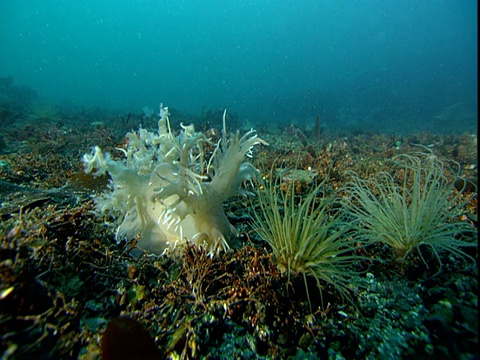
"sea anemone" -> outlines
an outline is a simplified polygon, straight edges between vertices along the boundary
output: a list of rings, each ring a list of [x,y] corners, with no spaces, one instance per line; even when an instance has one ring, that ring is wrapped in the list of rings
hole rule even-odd
[[[351,172],[351,181],[346,187],[349,206],[347,213],[355,219],[354,238],[362,242],[382,242],[392,247],[397,261],[403,262],[412,252],[416,252],[428,269],[428,263],[421,251],[429,248],[438,262],[440,273],[442,266],[440,253],[445,252],[474,261],[472,257],[463,251],[463,247],[475,246],[472,235],[475,230],[469,222],[461,219],[464,207],[471,199],[473,195],[465,195],[464,189],[455,190],[455,179],[447,179],[446,173],[456,178],[459,174],[459,165],[455,171],[431,153],[413,155],[398,155],[394,161],[397,172],[403,178],[399,179],[390,173],[382,172],[372,179],[364,180]]]
[[[342,221],[341,212],[331,207],[335,199],[334,195],[320,195],[325,183],[323,182],[298,201],[295,187],[293,182],[285,187],[278,186],[271,180],[262,190],[257,190],[259,206],[255,212],[254,231],[271,246],[277,267],[290,278],[294,275],[302,275],[305,284],[308,300],[311,306],[310,296],[308,290],[307,276],[314,278],[320,293],[321,303],[323,307],[322,288],[326,285],[330,285],[344,298],[355,283],[354,278],[356,274],[353,268],[361,257],[355,255],[356,245],[353,241],[345,236],[350,227]]]
[[[95,147],[92,153],[84,155],[83,160],[86,172],[96,175],[108,174],[110,178],[109,190],[95,197],[99,215],[107,217],[117,229],[116,234],[117,241],[137,239],[139,247],[161,255],[168,249],[188,240],[208,248],[210,253],[214,254],[229,247],[228,240],[236,235],[236,230],[230,223],[223,209],[223,202],[232,196],[248,194],[241,185],[256,176],[257,170],[245,160],[255,145],[268,143],[258,138],[253,129],[241,136],[239,132],[227,137],[226,126],[226,111],[223,116],[224,127],[221,140],[216,144],[211,144],[203,133],[195,132],[193,125],[181,125],[182,131],[176,136],[170,127],[168,108],[161,106],[157,132],[151,132],[141,128],[136,132],[127,133],[128,144],[126,148],[117,149],[124,154],[123,159],[114,160],[110,154],[103,153],[99,147]],[[208,143],[215,147],[208,163],[206,159],[205,148]]]

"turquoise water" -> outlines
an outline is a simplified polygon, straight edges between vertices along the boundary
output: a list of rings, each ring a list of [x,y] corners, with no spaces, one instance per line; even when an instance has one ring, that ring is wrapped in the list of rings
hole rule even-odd
[[[184,112],[198,115],[207,108],[215,110],[226,108],[247,123],[293,122],[308,123],[321,114],[323,126],[332,127],[356,126],[367,129],[423,128],[450,131],[472,130],[477,126],[477,2],[448,0],[429,2],[421,0],[390,1],[326,1],[312,0],[290,1],[197,1],[41,0],[3,0],[0,5],[0,77],[12,76],[17,84],[30,86],[51,102],[109,109],[140,112],[146,106],[156,109],[161,101]]]

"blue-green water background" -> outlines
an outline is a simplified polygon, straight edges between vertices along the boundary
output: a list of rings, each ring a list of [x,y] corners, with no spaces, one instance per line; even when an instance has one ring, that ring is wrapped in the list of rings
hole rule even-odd
[[[238,114],[240,120],[248,123],[311,122],[319,113],[325,126],[362,126],[378,129],[415,129],[426,123],[427,128],[477,129],[477,0],[329,0],[200,1],[120,0],[1,0],[0,5],[0,77],[12,76],[17,84],[33,87],[45,98],[58,104],[71,104],[125,111],[141,111],[145,105],[157,109],[160,101],[183,112],[198,114],[207,107],[215,110],[225,107]]]

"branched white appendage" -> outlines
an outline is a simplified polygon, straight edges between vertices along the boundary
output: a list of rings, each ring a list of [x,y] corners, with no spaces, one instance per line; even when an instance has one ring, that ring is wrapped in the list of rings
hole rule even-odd
[[[252,129],[241,137],[239,141],[240,145],[240,151],[245,154],[251,154],[252,149],[255,145],[260,144],[262,144],[268,146],[267,142],[259,138],[258,137],[255,130]]]
[[[166,225],[167,230],[171,230],[169,229],[173,226],[171,225],[176,225],[180,222],[180,218],[178,217],[172,217],[172,218]]]
[[[213,247],[210,251],[210,256],[217,255],[222,251],[224,251],[230,249],[230,247],[225,237],[226,236],[221,235],[219,236],[218,236],[215,242]]]
[[[126,150],[125,149],[116,147],[115,149],[121,152],[126,156],[124,157],[128,157],[128,154]]]
[[[216,157],[220,150],[220,146],[221,138],[217,143],[213,152],[208,162],[206,170],[207,174],[210,174],[210,169],[213,169],[212,162]]]
[[[170,115],[168,111],[168,107],[163,107],[163,103],[161,103],[160,106],[160,111],[159,116],[160,118],[158,122],[159,132],[160,135],[164,134],[171,133],[170,128],[168,117]],[[168,130],[167,128],[168,125]]]
[[[183,228],[182,226],[178,226],[179,231],[176,232],[179,232],[180,235],[179,236],[180,241],[183,241],[184,240],[183,233]]]
[[[223,115],[223,125],[222,134],[223,146],[227,147],[227,137],[226,120],[226,115],[227,111],[225,108]]]
[[[116,231],[115,232],[115,238],[118,244],[120,236],[119,234],[120,232],[120,227],[117,227]]]
[[[203,191],[202,182],[208,178],[204,175],[200,175],[188,169],[186,169],[186,174],[188,178],[188,182],[189,184],[188,188],[193,191],[198,195],[202,195]]]
[[[175,208],[167,207],[165,207],[161,212],[157,220],[157,224],[161,225],[165,225],[173,218],[178,216],[175,213]]]
[[[96,170],[94,174],[98,174],[105,175],[107,168],[107,162],[103,153],[99,147],[95,146],[93,149],[92,154],[85,154],[82,159],[85,165],[85,172],[88,173],[92,172],[94,169]]]

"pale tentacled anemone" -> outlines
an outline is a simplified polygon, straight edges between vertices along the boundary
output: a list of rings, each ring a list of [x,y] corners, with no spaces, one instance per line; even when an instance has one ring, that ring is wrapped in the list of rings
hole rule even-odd
[[[228,240],[237,233],[223,211],[223,202],[229,197],[247,193],[242,187],[242,183],[250,180],[258,173],[253,166],[245,161],[245,156],[250,156],[252,147],[258,144],[269,145],[257,136],[255,131],[251,130],[242,136],[237,132],[228,138],[225,125],[226,111],[223,118],[224,124],[222,138],[215,146],[213,154],[207,163],[205,158],[204,145],[210,143],[203,133],[195,132],[193,125],[181,125],[182,131],[175,137],[170,126],[168,108],[161,106],[157,133],[140,128],[137,132],[127,132],[128,145],[126,149],[120,149],[126,157],[121,160],[113,160],[109,154],[104,154],[98,146],[94,148],[92,154],[85,154],[83,160],[86,172],[97,174],[109,174],[110,178],[109,190],[95,198],[98,211],[103,215],[107,214],[117,228],[116,233],[117,241],[139,237],[139,247],[161,254],[168,248],[187,240],[206,246],[212,254],[228,248]]]

